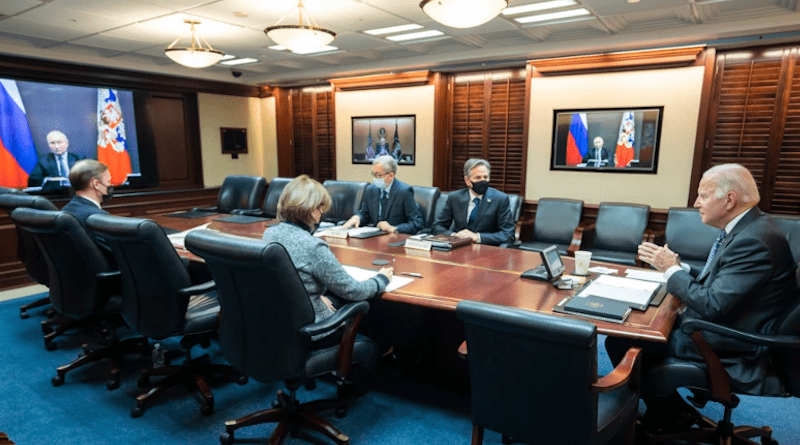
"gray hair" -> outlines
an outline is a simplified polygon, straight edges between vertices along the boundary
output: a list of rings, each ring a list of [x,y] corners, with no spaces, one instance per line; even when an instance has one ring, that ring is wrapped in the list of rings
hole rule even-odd
[[[487,168],[487,173],[491,173],[491,167],[488,161],[478,158],[471,158],[466,161],[464,165],[464,176],[469,177],[471,172],[474,168],[482,165]]]
[[[397,162],[392,156],[388,155],[383,155],[377,157],[373,160],[372,165],[380,165],[383,169],[385,173],[396,173],[397,169]]]
[[[750,206],[755,206],[760,201],[760,197],[757,185],[750,171],[742,165],[734,163],[715,165],[707,170],[703,175],[703,179],[715,181],[715,194],[719,199],[731,191],[735,192],[740,202],[745,205]]]

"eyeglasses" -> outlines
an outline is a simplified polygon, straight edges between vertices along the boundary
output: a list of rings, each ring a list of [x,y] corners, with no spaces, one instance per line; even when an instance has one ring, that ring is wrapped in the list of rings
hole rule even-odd
[[[390,174],[391,172],[384,173],[378,174],[374,172],[371,173],[371,174],[373,178],[383,178]]]

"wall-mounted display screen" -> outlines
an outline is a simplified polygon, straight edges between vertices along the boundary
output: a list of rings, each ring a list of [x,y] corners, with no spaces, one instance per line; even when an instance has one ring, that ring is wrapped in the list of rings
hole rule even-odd
[[[554,110],[553,139],[551,162],[551,170],[571,170],[642,173],[656,173],[659,149],[663,106],[604,109]]]
[[[370,164],[376,156],[389,155],[395,158],[398,164],[415,165],[415,115],[401,115],[397,116],[380,116],[352,117],[352,164]]]
[[[0,79],[0,186],[22,188],[30,191],[56,189],[69,185],[66,179],[72,165],[78,160],[86,158],[96,159],[108,165],[115,185],[127,184],[141,175],[133,95],[131,91],[109,88],[95,88],[7,79]]]

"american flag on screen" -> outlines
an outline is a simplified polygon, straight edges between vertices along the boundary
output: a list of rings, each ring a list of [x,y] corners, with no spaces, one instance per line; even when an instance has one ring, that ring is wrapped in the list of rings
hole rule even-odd
[[[123,117],[116,90],[110,89],[98,89],[97,115],[98,135],[98,161],[108,166],[112,184],[117,185],[127,181],[127,176],[132,173],[130,158],[127,149],[127,142]]]

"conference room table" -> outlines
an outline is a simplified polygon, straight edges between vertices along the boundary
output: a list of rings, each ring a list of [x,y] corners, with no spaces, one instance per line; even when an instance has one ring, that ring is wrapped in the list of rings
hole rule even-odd
[[[411,278],[411,283],[379,296],[384,300],[453,312],[460,300],[474,300],[560,316],[571,316],[553,312],[553,307],[572,294],[574,290],[560,290],[549,283],[521,278],[519,274],[541,264],[540,253],[476,244],[459,247],[451,251],[425,251],[389,245],[406,240],[407,234],[386,234],[365,239],[324,237],[341,264],[378,271],[381,267],[373,265],[374,260],[388,260],[393,266],[395,276]],[[651,306],[645,311],[633,310],[623,324],[583,318],[595,324],[601,334],[659,342],[666,342],[675,320],[680,303],[668,294],[658,306]],[[242,223],[217,221],[230,215],[212,214],[195,218],[179,218],[166,215],[152,216],[161,227],[182,232],[209,223],[206,230],[214,230],[229,235],[260,239],[267,228],[277,222],[273,220]],[[617,271],[617,275],[624,276],[628,267],[610,263],[592,262],[592,266],[603,266]],[[183,248],[175,246],[180,255],[196,261],[203,261]],[[568,272],[575,266],[572,257],[562,257]],[[422,277],[404,276],[403,272],[418,274]]]

